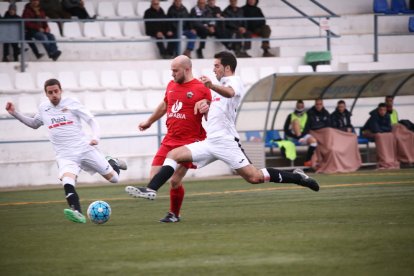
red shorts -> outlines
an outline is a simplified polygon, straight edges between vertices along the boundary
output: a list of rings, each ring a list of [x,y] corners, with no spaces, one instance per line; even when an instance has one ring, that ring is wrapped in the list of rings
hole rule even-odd
[[[162,166],[167,155],[169,151],[170,151],[175,148],[182,146],[183,145],[167,145],[161,144],[160,148],[159,149],[153,159],[152,166]],[[179,164],[189,169],[194,169],[198,168],[191,162],[183,162]]]

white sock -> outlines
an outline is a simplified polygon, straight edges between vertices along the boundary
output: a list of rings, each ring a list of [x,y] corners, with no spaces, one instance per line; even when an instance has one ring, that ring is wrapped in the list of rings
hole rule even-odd
[[[263,174],[264,178],[264,183],[269,182],[270,182],[270,175],[266,168],[262,168],[261,170]]]
[[[169,166],[173,168],[175,172],[177,166],[177,162],[175,160],[168,158],[166,158],[163,164],[163,166]]]
[[[118,175],[114,170],[113,173],[112,177],[109,181],[112,183],[118,183],[119,181],[119,177]]]
[[[61,181],[62,181],[62,183],[63,185],[68,184],[73,185],[71,186],[75,186],[75,179],[74,179],[70,177],[64,176]]]

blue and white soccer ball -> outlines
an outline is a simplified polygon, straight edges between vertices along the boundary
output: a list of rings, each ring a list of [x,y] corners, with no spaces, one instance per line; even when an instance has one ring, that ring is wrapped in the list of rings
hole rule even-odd
[[[98,200],[99,201],[92,202],[89,206],[87,211],[87,215],[92,222],[96,224],[102,224],[106,223],[109,219],[111,214],[111,208],[109,204],[107,202]]]

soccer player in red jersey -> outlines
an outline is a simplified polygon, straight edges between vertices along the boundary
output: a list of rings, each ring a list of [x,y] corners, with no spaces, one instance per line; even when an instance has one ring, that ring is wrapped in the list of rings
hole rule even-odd
[[[257,169],[249,160],[239,142],[239,135],[236,129],[236,124],[237,108],[245,93],[244,87],[240,77],[235,75],[235,71],[237,64],[236,56],[229,52],[219,52],[214,57],[214,72],[220,84],[213,84],[210,78],[206,76],[201,76],[200,80],[212,91],[212,101],[208,113],[208,121],[206,122],[207,136],[205,140],[189,144],[173,149],[168,153],[163,165],[158,172],[145,187],[136,187],[128,186],[126,190],[130,195],[147,199],[152,200],[156,198],[158,190],[176,173],[179,162],[194,162],[199,167],[205,166],[219,159],[224,162],[248,182],[252,184],[257,184],[269,182],[278,183],[291,183],[306,187],[316,192],[320,189],[318,182],[314,179],[305,174],[302,170],[296,169],[292,172],[284,171],[269,167],[267,168]]]
[[[166,123],[167,129],[167,133],[162,142],[160,147],[153,160],[150,174],[150,178],[157,174],[163,164],[168,152],[175,148],[206,139],[206,133],[202,125],[202,116],[208,112],[211,96],[211,91],[202,83],[193,77],[191,60],[187,56],[181,55],[172,60],[171,66],[172,76],[173,78],[167,86],[164,99],[146,121],[140,123],[138,127],[140,131],[146,130],[155,122],[166,114],[167,118]],[[165,217],[159,221],[167,223],[180,221],[180,211],[184,197],[185,191],[182,182],[182,180],[189,168],[195,168],[192,162],[182,162],[178,167],[170,181],[171,185],[170,192],[170,210]]]

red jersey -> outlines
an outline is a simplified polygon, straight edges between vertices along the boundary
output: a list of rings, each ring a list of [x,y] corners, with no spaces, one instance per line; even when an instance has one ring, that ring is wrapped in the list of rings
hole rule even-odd
[[[206,139],[206,133],[201,123],[203,115],[199,113],[194,116],[194,109],[195,103],[203,99],[211,100],[211,92],[204,84],[196,79],[194,79],[186,83],[179,84],[171,80],[168,85],[165,94],[164,100],[167,105],[167,117],[166,124],[168,131],[162,143],[165,145],[183,145]]]

